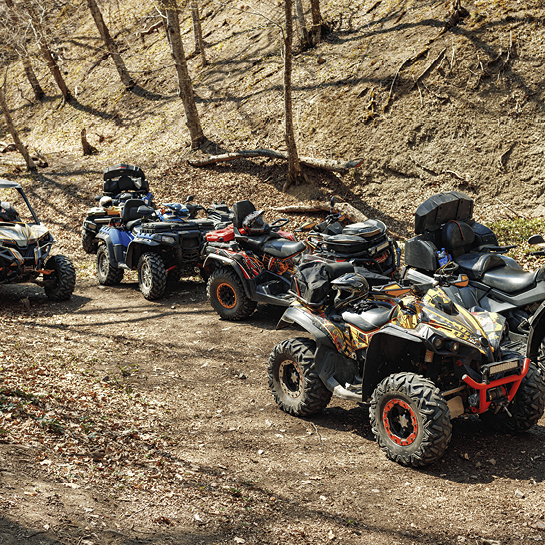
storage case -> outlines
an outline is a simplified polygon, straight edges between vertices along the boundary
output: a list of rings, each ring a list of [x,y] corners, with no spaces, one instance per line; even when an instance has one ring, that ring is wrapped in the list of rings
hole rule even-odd
[[[430,197],[419,206],[415,213],[415,232],[418,236],[426,231],[438,228],[445,223],[452,220],[468,222],[472,218],[473,212],[473,200],[465,194],[457,191],[450,191],[436,194]]]

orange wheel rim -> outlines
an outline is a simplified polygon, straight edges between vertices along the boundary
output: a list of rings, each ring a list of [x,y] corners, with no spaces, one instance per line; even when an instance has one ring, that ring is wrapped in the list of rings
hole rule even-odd
[[[227,283],[221,283],[217,288],[216,292],[217,298],[221,305],[225,308],[231,309],[235,307],[237,303],[237,295],[231,285]]]
[[[401,446],[409,446],[415,441],[418,433],[418,422],[415,413],[409,404],[402,400],[398,399],[391,399],[385,406],[382,413],[383,424],[386,432],[390,439],[395,443]]]

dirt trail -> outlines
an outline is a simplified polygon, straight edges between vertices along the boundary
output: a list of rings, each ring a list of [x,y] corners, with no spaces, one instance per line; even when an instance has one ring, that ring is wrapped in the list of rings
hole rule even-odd
[[[302,332],[274,330],[282,311],[264,306],[246,323],[221,322],[208,304],[203,283],[179,282],[164,300],[152,303],[142,298],[135,282],[126,281],[118,288],[100,288],[94,280],[80,281],[70,303],[49,304],[38,287],[0,286],[2,341],[0,361],[7,371],[20,353],[29,354],[45,375],[57,372],[59,381],[81,372],[84,385],[74,384],[72,396],[82,395],[77,388],[110,388],[110,393],[76,421],[67,402],[65,422],[92,422],[97,435],[88,434],[77,447],[64,434],[44,433],[40,442],[28,421],[20,445],[8,434],[0,445],[0,543],[10,545],[17,543],[125,543],[374,543],[378,544],[449,543],[530,543],[544,538],[545,419],[530,432],[515,438],[490,434],[475,417],[455,421],[453,440],[444,459],[426,470],[410,470],[388,461],[372,438],[365,407],[334,399],[324,413],[309,419],[292,418],[277,408],[267,387],[266,358],[276,342]],[[107,402],[118,403],[112,413],[104,413]]]

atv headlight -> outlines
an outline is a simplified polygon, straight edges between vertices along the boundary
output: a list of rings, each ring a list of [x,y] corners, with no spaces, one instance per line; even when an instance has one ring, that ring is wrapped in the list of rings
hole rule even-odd
[[[459,342],[455,341],[452,341],[450,344],[450,349],[453,353],[457,353],[459,350],[460,346]]]
[[[176,239],[174,237],[170,236],[161,236],[161,241],[167,243],[171,244],[175,243]]]
[[[437,350],[441,349],[444,343],[443,339],[439,336],[435,336],[434,338],[433,336],[432,343],[433,347]]]

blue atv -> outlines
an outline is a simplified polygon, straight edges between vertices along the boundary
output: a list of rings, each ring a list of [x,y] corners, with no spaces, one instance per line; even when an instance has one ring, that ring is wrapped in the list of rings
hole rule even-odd
[[[113,285],[121,283],[125,270],[138,270],[139,289],[147,300],[161,299],[168,280],[177,281],[183,273],[193,273],[197,267],[202,268],[201,251],[206,233],[229,223],[229,212],[224,213],[221,204],[219,211],[214,208],[208,209],[212,219],[192,219],[191,215],[205,207],[191,204],[192,196],[182,205],[177,203],[164,205],[157,211],[147,205],[141,199],[130,199],[125,202],[120,218],[111,218],[109,225],[102,226],[96,237],[99,242],[96,261],[98,282],[102,285]]]
[[[113,217],[121,217],[121,209],[126,201],[130,199],[142,199],[145,205],[152,206],[153,196],[149,189],[149,183],[142,169],[136,166],[125,164],[119,164],[105,169],[103,175],[103,194],[95,196],[95,200],[100,204],[89,209],[82,227],[82,245],[85,252],[89,254],[96,254],[99,246],[97,235],[103,225],[108,225]]]

